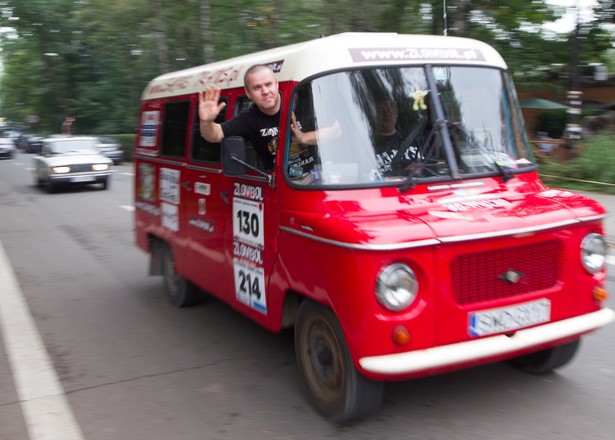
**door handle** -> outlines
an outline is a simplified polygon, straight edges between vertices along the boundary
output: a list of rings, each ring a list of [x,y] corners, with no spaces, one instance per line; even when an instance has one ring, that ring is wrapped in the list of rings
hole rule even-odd
[[[221,193],[220,191],[220,196],[225,203],[229,205],[231,204],[230,200],[228,196],[228,191],[222,191]]]

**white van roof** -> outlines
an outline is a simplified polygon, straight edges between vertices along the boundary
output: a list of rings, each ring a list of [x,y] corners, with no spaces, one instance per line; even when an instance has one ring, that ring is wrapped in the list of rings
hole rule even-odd
[[[161,75],[150,82],[142,94],[142,100],[193,94],[213,84],[223,89],[243,87],[243,75],[248,68],[256,64],[264,64],[271,65],[279,81],[299,81],[316,74],[329,71],[370,66],[442,64],[451,65],[479,65],[506,68],[505,62],[494,48],[480,41],[458,37],[385,33],[343,33],[249,54],[187,69]]]

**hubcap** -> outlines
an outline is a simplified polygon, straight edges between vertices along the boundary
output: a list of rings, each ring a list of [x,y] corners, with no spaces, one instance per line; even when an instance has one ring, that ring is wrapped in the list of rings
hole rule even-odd
[[[339,399],[344,387],[343,374],[344,367],[339,345],[332,330],[327,323],[317,319],[307,326],[305,335],[304,356],[306,372],[310,387],[318,401],[329,402],[335,402]]]

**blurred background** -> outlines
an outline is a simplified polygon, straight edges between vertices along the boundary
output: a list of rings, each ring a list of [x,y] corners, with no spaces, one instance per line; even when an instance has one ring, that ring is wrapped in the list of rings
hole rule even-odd
[[[68,123],[73,134],[119,135],[126,148],[134,131],[140,94],[149,80],[160,74],[260,50],[342,32],[389,32],[448,35],[476,38],[495,46],[503,56],[512,70],[531,139],[553,140],[579,137],[613,125],[610,116],[615,106],[615,0],[516,0],[498,1],[476,0],[381,0],[377,2],[362,0],[163,0],[0,0],[0,33],[0,125],[16,131],[47,135],[58,132]],[[578,125],[570,131],[570,123]]]

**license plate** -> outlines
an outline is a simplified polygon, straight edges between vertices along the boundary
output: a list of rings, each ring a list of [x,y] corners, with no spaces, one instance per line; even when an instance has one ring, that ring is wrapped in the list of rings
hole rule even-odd
[[[469,314],[469,334],[476,337],[499,333],[508,332],[527,327],[547,322],[550,320],[550,301],[546,299],[539,300],[508,307],[480,311]]]
[[[76,176],[71,178],[71,182],[76,182],[74,183],[81,182],[90,182],[95,180],[95,178],[91,176]]]

